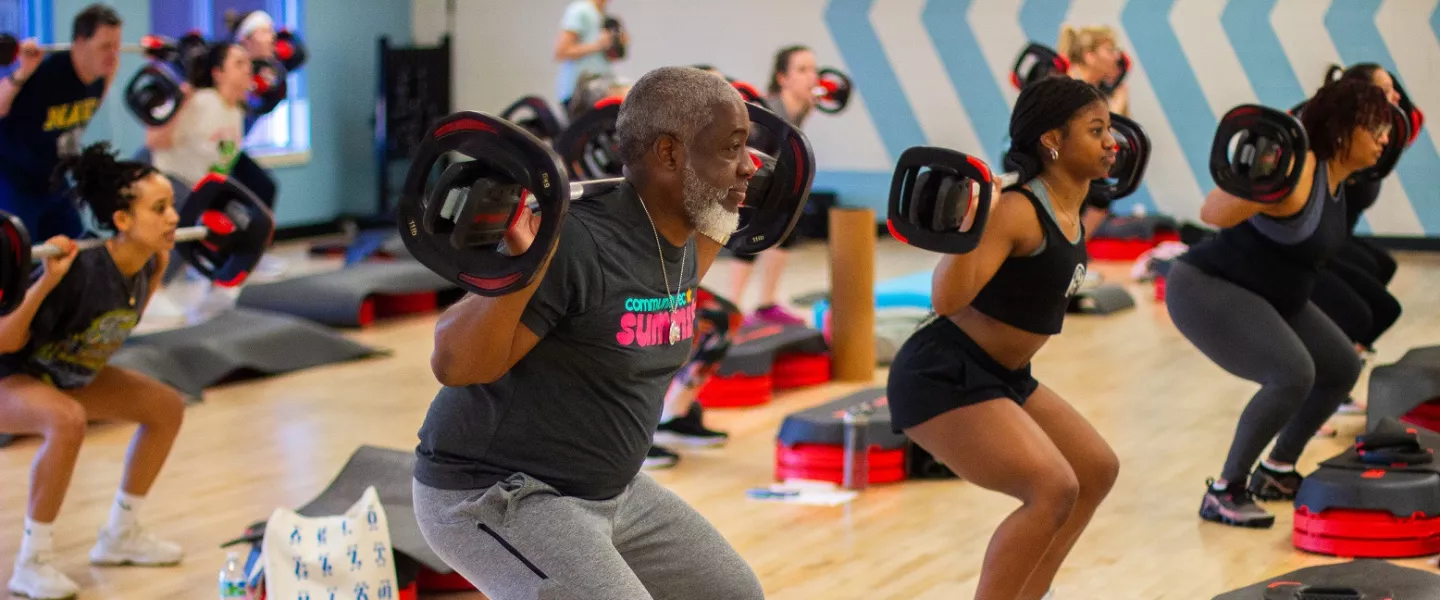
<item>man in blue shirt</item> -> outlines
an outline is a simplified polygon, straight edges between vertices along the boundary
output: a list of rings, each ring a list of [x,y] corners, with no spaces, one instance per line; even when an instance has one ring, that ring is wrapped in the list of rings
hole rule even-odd
[[[59,234],[78,238],[85,232],[77,204],[67,197],[63,183],[58,190],[51,182],[60,159],[79,154],[81,136],[98,108],[118,69],[122,21],[113,8],[95,3],[81,11],[73,21],[71,50],[45,55],[32,39],[22,44],[15,69],[0,81],[0,209],[14,214],[23,221],[32,239],[43,240]]]
[[[582,74],[589,73],[608,78],[613,77],[610,61],[606,54],[613,42],[629,40],[613,40],[611,34],[604,26],[605,17],[604,10],[608,0],[573,0],[567,7],[561,22],[561,31],[556,43],[555,58],[561,65],[556,81],[556,100],[565,105],[574,91],[574,86]]]

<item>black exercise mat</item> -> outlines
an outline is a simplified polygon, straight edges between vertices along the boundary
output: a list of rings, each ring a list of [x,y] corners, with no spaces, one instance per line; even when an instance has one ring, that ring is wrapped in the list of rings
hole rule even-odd
[[[327,325],[339,327],[359,327],[362,307],[368,297],[378,294],[398,295],[411,293],[459,291],[459,287],[412,259],[400,259],[392,261],[361,262],[345,268],[271,283],[246,285],[236,302],[239,307],[267,310],[296,316]]]
[[[1213,600],[1301,600],[1302,596],[1298,593],[1304,586],[1346,589],[1351,589],[1359,594],[1347,596],[1359,600],[1434,600],[1440,597],[1440,576],[1426,571],[1403,567],[1381,560],[1366,559],[1331,565],[1304,568],[1243,588],[1215,596]],[[1344,595],[1318,596],[1316,597],[1337,600],[1348,598]]]
[[[203,389],[238,373],[253,372],[265,375],[281,374],[329,364],[390,354],[389,352],[357,343],[332,330],[293,316],[260,310],[232,309],[202,324],[131,337],[115,363],[130,367],[170,384],[183,392],[198,397]]]

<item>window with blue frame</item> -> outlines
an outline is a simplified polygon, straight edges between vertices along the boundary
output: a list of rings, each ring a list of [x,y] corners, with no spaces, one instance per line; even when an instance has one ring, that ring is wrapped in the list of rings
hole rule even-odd
[[[227,11],[242,13],[263,9],[274,19],[276,30],[287,29],[303,40],[304,32],[302,20],[303,0],[151,0],[151,33],[177,38],[196,30],[208,40],[231,37],[225,21]],[[288,98],[272,112],[259,119],[246,137],[245,146],[248,153],[256,157],[309,151],[309,108],[305,68],[287,76]]]

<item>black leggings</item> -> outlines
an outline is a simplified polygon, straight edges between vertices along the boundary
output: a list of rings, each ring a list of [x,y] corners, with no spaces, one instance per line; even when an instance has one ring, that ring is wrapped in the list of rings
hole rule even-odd
[[[1221,477],[1228,482],[1245,481],[1266,445],[1275,440],[1271,455],[1274,460],[1294,464],[1310,439],[1348,397],[1362,369],[1357,353],[1343,332],[1311,302],[1296,314],[1285,318],[1264,298],[1231,282],[1206,273],[1185,262],[1176,261],[1166,279],[1166,305],[1176,328],[1218,366],[1237,376],[1262,385],[1241,414]]]
[[[1347,263],[1367,273],[1382,285],[1388,285],[1392,279],[1397,269],[1397,263],[1389,253],[1368,242],[1352,236],[1348,239],[1335,260]]]
[[[1320,273],[1315,289],[1311,297],[1312,302],[1342,330],[1351,341],[1372,350],[1375,341],[1397,321],[1401,313],[1401,305],[1372,274],[1346,261],[1336,260]]]

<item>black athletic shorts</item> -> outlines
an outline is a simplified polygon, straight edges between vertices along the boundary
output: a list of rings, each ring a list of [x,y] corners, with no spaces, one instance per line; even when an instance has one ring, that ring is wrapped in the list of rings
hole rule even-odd
[[[932,315],[902,346],[891,363],[887,387],[887,400],[892,420],[892,428],[897,434],[951,410],[1001,397],[1010,398],[1021,406],[1039,386],[1039,382],[1032,378],[1029,364],[1017,370],[1008,369],[994,360],[949,318]]]

